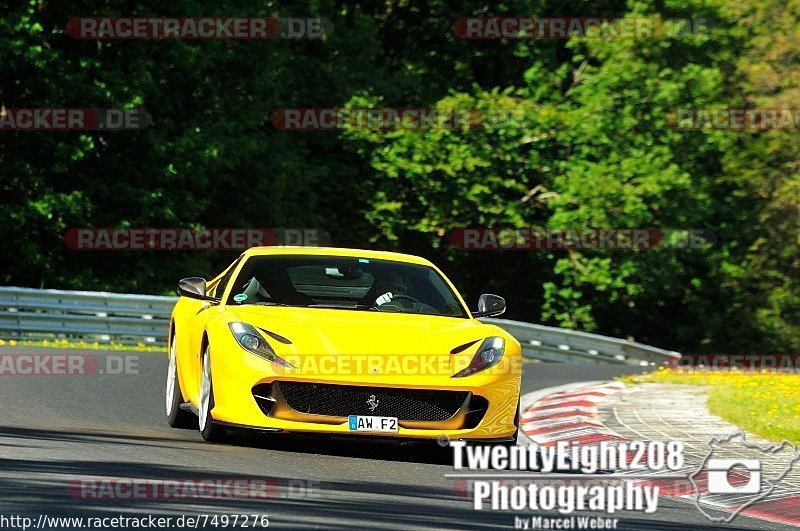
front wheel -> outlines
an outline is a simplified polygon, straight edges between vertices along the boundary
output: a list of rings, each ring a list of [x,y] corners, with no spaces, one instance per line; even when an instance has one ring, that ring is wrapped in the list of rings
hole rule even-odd
[[[165,401],[168,426],[184,429],[197,427],[197,420],[191,412],[183,410],[181,406],[184,402],[178,379],[177,366],[176,338],[173,336],[170,343],[169,358],[165,391]]]
[[[202,361],[200,396],[198,416],[198,423],[199,429],[203,438],[206,442],[223,442],[227,433],[226,429],[215,424],[211,411],[213,410],[214,404],[214,400],[210,360],[210,347],[208,344],[204,351]]]

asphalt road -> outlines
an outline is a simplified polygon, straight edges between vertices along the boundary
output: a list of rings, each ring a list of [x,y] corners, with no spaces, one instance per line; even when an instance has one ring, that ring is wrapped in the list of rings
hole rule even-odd
[[[183,515],[268,515],[270,527],[341,529],[376,527],[388,528],[477,529],[513,526],[515,516],[532,516],[518,511],[476,511],[453,479],[444,476],[454,471],[442,453],[393,442],[311,438],[280,435],[265,436],[237,435],[228,445],[205,444],[197,431],[170,429],[165,422],[163,399],[166,359],[162,354],[85,351],[90,361],[94,355],[98,363],[94,375],[0,375],[0,528],[14,528],[2,517],[27,516],[38,522],[39,515],[70,517],[99,517],[157,515],[177,518]],[[233,499],[225,490],[204,500],[138,494],[131,499],[120,499],[127,491],[103,491],[103,486],[119,486],[118,478],[137,478],[160,482],[178,481],[183,488],[200,480],[216,480],[215,485],[261,485],[267,480],[267,498],[245,494]],[[616,366],[526,364],[522,392],[579,381],[603,379],[638,370]],[[688,505],[662,498],[654,515],[621,516],[617,529],[720,529]],[[731,529],[776,529],[776,525],[741,517]],[[55,349],[3,348],[0,355],[63,352]],[[128,370],[118,374],[127,355]],[[75,522],[60,528],[77,528]]]

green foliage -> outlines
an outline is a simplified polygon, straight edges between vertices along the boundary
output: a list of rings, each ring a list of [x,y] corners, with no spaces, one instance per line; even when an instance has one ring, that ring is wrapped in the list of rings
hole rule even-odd
[[[523,118],[468,131],[347,132],[361,155],[370,159],[377,185],[370,219],[381,220],[374,241],[399,241],[398,230],[423,232],[435,248],[444,234],[457,227],[484,226],[494,227],[607,228],[621,227],[708,228],[718,237],[712,247],[681,251],[552,253],[537,261],[535,274],[543,289],[513,294],[541,308],[540,319],[553,324],[633,337],[673,348],[695,350],[796,351],[800,337],[798,270],[796,174],[797,151],[796,132],[679,131],[667,119],[674,108],[743,107],[758,83],[741,77],[748,70],[753,78],[764,71],[765,54],[780,55],[783,69],[798,68],[787,52],[797,46],[779,38],[785,48],[775,52],[765,34],[796,33],[791,16],[781,16],[782,27],[770,26],[767,14],[773,10],[759,4],[746,25],[724,5],[685,3],[680,10],[655,11],[653,5],[631,4],[629,16],[706,17],[715,22],[699,33],[677,33],[663,39],[571,39],[561,52],[569,58],[557,66],[536,58],[522,77],[507,88],[453,93],[435,103],[438,108],[513,109]],[[777,74],[769,89],[797,90]],[[460,261],[459,251],[450,251],[451,260]],[[765,184],[765,165],[773,175]],[[772,99],[765,106],[781,106]]]
[[[3,242],[2,284],[157,293],[172,292],[175,279],[191,274],[213,276],[236,255],[222,252],[73,252],[65,248],[62,234],[70,227],[318,227],[329,230],[336,245],[379,247],[421,254],[439,262],[472,302],[480,292],[495,291],[507,297],[512,318],[596,331],[684,351],[797,352],[800,347],[800,149],[796,130],[760,132],[684,131],[671,127],[671,108],[796,107],[800,5],[775,0],[569,3],[511,0],[499,4],[404,1],[361,5],[320,1],[285,4],[223,0],[212,5],[186,0],[166,6],[153,0],[53,3],[30,0],[0,14],[0,103],[6,107],[56,107],[145,108],[154,117],[152,126],[140,132],[0,132],[0,237]],[[179,15],[319,16],[332,22],[335,31],[323,41],[75,41],[65,33],[66,21],[76,16],[163,15],[165,9]],[[613,228],[618,227],[705,228],[717,235],[713,246],[693,250],[621,251],[464,252],[450,246],[451,231],[467,227]],[[639,16],[707,19],[712,22],[698,33],[676,32],[654,39],[461,40],[450,27],[457,16]],[[481,126],[451,129],[321,132],[278,131],[268,123],[273,110],[288,107],[427,107],[474,112]]]

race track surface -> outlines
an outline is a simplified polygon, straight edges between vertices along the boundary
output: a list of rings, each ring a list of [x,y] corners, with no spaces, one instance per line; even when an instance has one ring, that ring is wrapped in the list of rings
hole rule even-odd
[[[197,431],[170,429],[164,419],[163,392],[167,357],[163,354],[86,351],[82,352],[97,359],[96,374],[69,376],[0,375],[0,515],[57,516],[187,515],[256,514],[269,516],[270,527],[341,529],[373,527],[388,528],[470,529],[511,528],[518,512],[475,511],[453,479],[444,476],[453,471],[444,452],[391,442],[280,436],[237,435],[226,445],[205,444]],[[207,499],[150,497],[131,499],[96,499],[80,488],[86,478],[145,478],[151,480],[268,480],[268,497],[215,496]],[[605,379],[639,369],[619,366],[532,364],[525,364],[523,393],[576,381]],[[621,516],[618,529],[719,529],[692,507],[662,498],[654,515]],[[748,518],[738,518],[730,529],[775,529],[779,526]],[[18,347],[0,349],[0,354],[63,353],[56,349]],[[118,367],[123,356],[132,356],[127,374],[107,374],[106,367]]]

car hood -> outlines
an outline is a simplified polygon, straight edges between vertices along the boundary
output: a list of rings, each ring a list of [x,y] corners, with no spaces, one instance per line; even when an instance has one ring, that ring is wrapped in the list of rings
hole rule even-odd
[[[240,321],[248,323],[265,331],[289,340],[291,344],[283,342],[273,336],[267,335],[267,340],[277,352],[288,352],[305,355],[339,355],[343,354],[366,355],[449,355],[454,348],[486,338],[495,333],[495,327],[471,319],[424,315],[338,309],[308,308],[295,308],[271,306],[245,306],[232,309]]]

